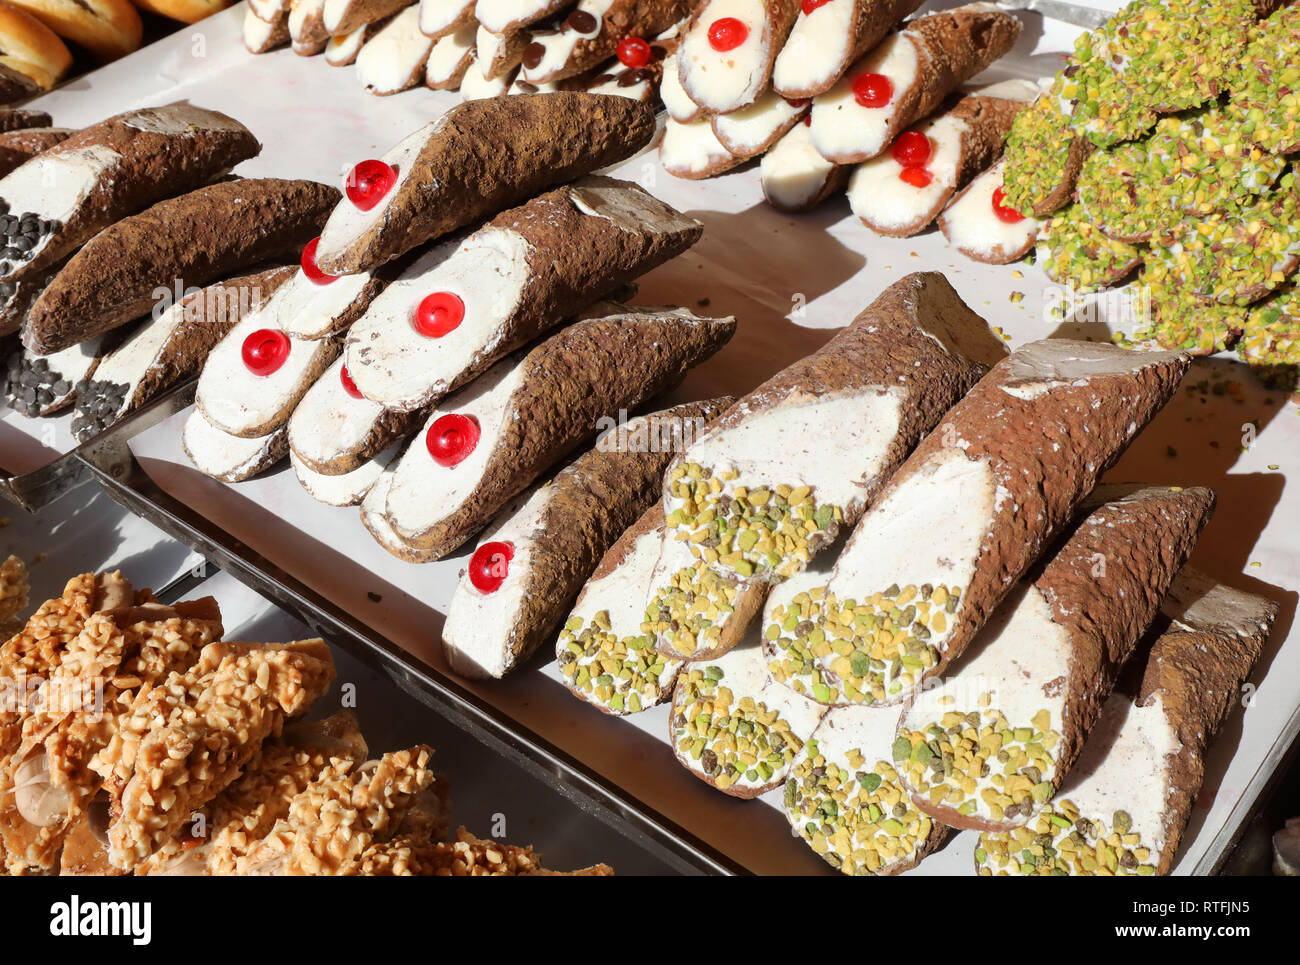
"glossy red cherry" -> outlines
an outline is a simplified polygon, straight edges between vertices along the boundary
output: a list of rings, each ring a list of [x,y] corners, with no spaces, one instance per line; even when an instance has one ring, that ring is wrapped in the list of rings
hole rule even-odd
[[[852,87],[857,104],[866,108],[881,108],[886,106],[892,98],[893,92],[893,84],[887,76],[877,73],[868,73],[860,76],[853,81]]]
[[[441,338],[458,327],[464,319],[465,309],[462,299],[450,292],[440,291],[426,296],[417,307],[414,320],[414,326],[419,333],[429,338]]]
[[[829,0],[802,0],[801,9],[805,15],[809,15],[815,10],[831,1]]]
[[[620,41],[617,48],[617,58],[625,66],[632,69],[644,68],[650,61],[652,54],[651,48],[648,42],[640,37],[632,36],[627,36]]]
[[[510,562],[514,556],[514,545],[507,541],[495,541],[480,545],[471,557],[468,569],[469,576],[473,586],[483,593],[491,593],[499,589],[508,575]]]
[[[923,133],[916,131],[908,131],[899,135],[891,149],[891,155],[896,162],[905,167],[925,167],[932,155],[932,148],[929,138]]]
[[[741,20],[733,17],[723,17],[711,24],[708,30],[708,39],[711,46],[718,52],[725,52],[733,50],[743,44],[748,37],[749,29]]]
[[[929,171],[922,167],[905,167],[899,173],[899,178],[906,183],[917,188],[923,188],[929,185],[933,181],[933,176]]]
[[[291,348],[290,338],[278,329],[260,329],[248,335],[242,345],[242,360],[251,373],[260,377],[269,376],[279,369],[287,359]]]
[[[1024,220],[1024,216],[1013,208],[1004,204],[1005,193],[1001,186],[994,190],[992,197],[992,207],[995,214],[1001,221],[1011,224],[1017,223]]]
[[[474,417],[460,414],[448,414],[436,420],[426,434],[426,445],[434,461],[446,468],[454,467],[468,457],[477,446],[480,436],[479,424]]]
[[[811,98],[784,98],[789,106],[797,110],[801,110],[807,106],[811,101]]]
[[[345,186],[347,197],[360,210],[367,211],[374,207],[391,189],[396,182],[397,176],[396,170],[382,160],[370,159],[358,163],[349,174]]]
[[[350,396],[357,399],[362,399],[363,397],[349,373],[346,365],[343,365],[340,370],[340,378],[343,389]]]
[[[318,237],[309,241],[303,250],[300,263],[303,273],[309,280],[318,285],[327,285],[337,280],[338,276],[330,275],[320,270],[316,263],[316,254],[320,238]]]

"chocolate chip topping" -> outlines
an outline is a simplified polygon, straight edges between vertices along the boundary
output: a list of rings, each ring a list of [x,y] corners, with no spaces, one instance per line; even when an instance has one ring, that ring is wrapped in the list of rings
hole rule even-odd
[[[565,26],[581,34],[592,34],[597,30],[598,22],[595,16],[588,12],[580,10],[575,10],[564,21]]]
[[[540,43],[534,41],[525,48],[522,60],[524,66],[528,69],[535,69],[540,63],[545,53],[545,47]]]

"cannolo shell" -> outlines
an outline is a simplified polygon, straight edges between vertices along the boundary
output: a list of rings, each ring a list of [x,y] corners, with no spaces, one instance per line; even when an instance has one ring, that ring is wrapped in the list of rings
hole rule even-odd
[[[411,5],[412,0],[326,0],[322,13],[323,26],[330,36],[337,36],[351,32],[384,19]]]
[[[0,110],[0,132],[8,132],[31,128],[49,128],[52,123],[52,118],[46,111],[22,108],[5,108]]]
[[[23,162],[63,141],[74,132],[70,129],[50,127],[22,129],[0,134],[0,177],[6,175]]]

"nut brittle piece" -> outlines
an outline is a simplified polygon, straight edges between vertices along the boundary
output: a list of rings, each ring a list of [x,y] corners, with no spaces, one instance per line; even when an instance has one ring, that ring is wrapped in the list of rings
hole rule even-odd
[[[613,876],[613,871],[608,865],[600,864],[572,872],[555,872],[542,867],[539,856],[530,848],[476,838],[462,827],[457,830],[457,841],[422,844],[405,837],[372,846],[363,854],[358,875],[370,876]]]
[[[18,556],[10,555],[0,566],[0,625],[13,619],[28,603],[29,584],[26,566]]]

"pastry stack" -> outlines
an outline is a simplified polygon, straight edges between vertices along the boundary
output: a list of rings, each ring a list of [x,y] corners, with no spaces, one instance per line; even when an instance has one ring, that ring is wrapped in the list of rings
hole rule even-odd
[[[1058,339],[1029,343],[1013,353],[938,273],[900,279],[823,347],[724,408],[667,461],[659,498],[594,563],[580,537],[539,546],[540,514],[523,509],[482,539],[449,605],[442,645],[453,668],[468,676],[502,677],[541,639],[554,638],[557,677],[575,696],[606,714],[624,716],[668,703],[668,742],[683,768],[722,793],[743,799],[769,795],[812,849],[846,874],[893,874],[915,866],[955,828],[984,832],[976,857],[979,874],[1164,874],[1170,870],[1204,775],[1204,749],[1231,711],[1277,616],[1276,603],[1228,588],[1184,567],[1215,507],[1214,493],[1203,488],[1098,485],[1102,474],[1174,394],[1191,360],[1185,355]],[[587,574],[571,610],[560,604]]]
[[[7,245],[0,252],[0,333],[17,333],[22,343],[5,360],[5,401],[26,416],[49,416],[75,407],[72,430],[84,441],[169,388],[195,376],[220,336],[286,282],[304,244],[317,234],[340,194],[333,188],[310,181],[232,178],[230,169],[261,151],[255,136],[236,120],[218,112],[180,103],[125,112],[79,131],[21,130],[3,136],[11,152],[37,151],[0,179],[0,203]]]
[[[288,458],[308,494],[333,506],[359,505],[362,520],[382,547],[409,563],[442,559],[490,524],[516,535],[489,541],[512,549],[476,555],[469,572],[485,585],[530,557],[524,546],[554,552],[557,600],[566,607],[612,541],[653,502],[672,447],[621,446],[586,451],[604,423],[661,395],[724,345],[736,328],[732,318],[703,318],[676,307],[638,307],[611,300],[626,296],[637,277],[691,247],[701,227],[633,184],[589,173],[628,158],[651,143],[655,112],[645,102],[574,92],[466,102],[402,140],[381,158],[362,161],[347,175],[345,193],[291,278],[229,331],[207,359],[184,433],[185,448],[197,469],[226,482],[242,481]],[[721,402],[682,405],[661,415],[666,424],[692,424],[717,414]],[[553,627],[553,621],[519,635],[510,652],[526,655]],[[576,542],[543,544],[543,535],[572,532]]]
[[[356,65],[358,80],[367,92],[386,96],[420,85],[437,90],[460,90],[466,100],[513,94],[572,91],[612,94],[657,105],[664,67],[678,41],[679,28],[692,11],[690,0],[457,0],[248,0],[243,43],[255,55],[288,45],[301,56],[323,55],[331,66]]]
[[[424,744],[372,758],[352,711],[307,722],[306,715],[323,704],[335,674],[331,650],[319,639],[280,643],[226,642],[218,602],[210,597],[165,606],[117,573],[83,574],[69,581],[60,597],[45,602],[0,645],[0,675],[25,695],[0,711],[0,873],[14,875],[548,875],[531,849],[477,839],[462,828],[449,838],[449,795],[430,767],[431,749]],[[13,557],[0,568],[0,619],[8,621],[27,606],[26,570]],[[577,874],[610,874],[603,864]]]

